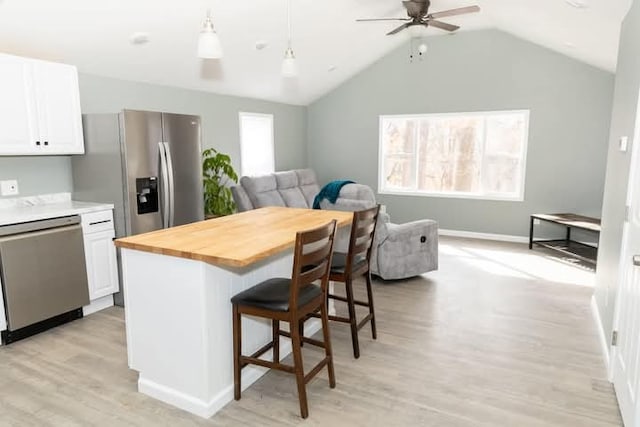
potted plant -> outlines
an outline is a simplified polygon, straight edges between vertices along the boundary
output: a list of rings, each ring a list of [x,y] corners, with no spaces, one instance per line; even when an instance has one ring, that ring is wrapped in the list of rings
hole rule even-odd
[[[233,199],[231,190],[227,184],[231,181],[234,183],[238,183],[238,177],[231,163],[230,156],[219,152],[212,148],[203,151],[203,172],[204,194],[205,216],[209,218],[232,214],[235,210],[235,203]]]

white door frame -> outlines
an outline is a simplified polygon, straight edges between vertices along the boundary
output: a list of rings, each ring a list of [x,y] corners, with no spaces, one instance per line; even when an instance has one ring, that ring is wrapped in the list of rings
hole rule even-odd
[[[640,168],[640,93],[639,93],[633,139],[631,141],[631,156],[625,207],[626,211],[622,237],[620,254],[615,302],[613,325],[613,330],[617,331],[621,322],[621,290],[626,279],[627,264],[633,255],[629,253],[629,225],[628,214],[633,208],[640,209],[640,200],[634,200],[634,186],[640,177],[638,171]],[[609,341],[610,355],[610,361],[607,372],[609,380],[613,382],[614,376],[614,368],[617,358],[618,348]],[[640,400],[634,410],[636,414],[636,424],[640,423]],[[610,340],[610,336],[606,339]]]

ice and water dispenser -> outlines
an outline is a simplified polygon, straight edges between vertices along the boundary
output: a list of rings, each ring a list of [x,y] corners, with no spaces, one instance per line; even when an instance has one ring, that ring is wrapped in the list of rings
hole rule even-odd
[[[153,176],[152,177],[136,178],[137,206],[137,213],[142,214],[158,212],[158,186],[157,177]]]

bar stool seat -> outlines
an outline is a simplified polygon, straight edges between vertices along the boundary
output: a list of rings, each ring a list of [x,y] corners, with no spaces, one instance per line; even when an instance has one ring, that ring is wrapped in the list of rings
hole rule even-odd
[[[347,253],[334,252],[330,271],[333,274],[344,274],[346,269],[347,261]],[[356,256],[353,263],[351,267],[352,272],[357,271],[364,268],[368,266],[366,257],[362,256]]]
[[[291,279],[287,278],[271,278],[235,295],[231,300],[232,304],[261,308],[273,311],[284,312],[288,312],[290,299]],[[298,296],[298,308],[307,304],[322,294],[322,289],[316,285],[310,285],[300,289]]]

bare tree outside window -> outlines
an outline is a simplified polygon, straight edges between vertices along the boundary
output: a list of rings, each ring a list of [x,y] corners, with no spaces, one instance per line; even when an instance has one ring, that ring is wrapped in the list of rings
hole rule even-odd
[[[465,197],[480,197],[519,200],[523,199],[526,146],[528,135],[528,125],[529,111],[506,111],[486,113],[439,114],[407,116],[381,116],[380,121],[380,192],[403,193]]]

